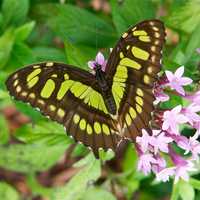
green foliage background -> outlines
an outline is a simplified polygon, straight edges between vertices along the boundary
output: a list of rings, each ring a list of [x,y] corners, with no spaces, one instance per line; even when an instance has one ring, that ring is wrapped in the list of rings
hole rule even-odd
[[[181,199],[186,200],[200,199],[200,184],[198,172],[187,183],[181,181],[175,185],[171,181],[167,183],[159,183],[154,181],[154,177],[141,174],[136,170],[137,158],[132,145],[128,147],[124,156],[120,161],[123,170],[119,173],[109,168],[106,180],[101,183],[95,183],[101,176],[102,170],[106,165],[106,161],[112,158],[114,154],[101,152],[101,160],[96,160],[92,154],[81,145],[77,145],[71,156],[83,158],[73,165],[81,170],[68,182],[61,187],[45,187],[38,183],[36,177],[37,173],[46,171],[56,164],[73,142],[66,134],[61,126],[48,120],[27,105],[11,100],[4,83],[9,74],[27,64],[50,60],[76,65],[87,70],[87,61],[93,59],[100,49],[108,54],[109,48],[113,47],[121,34],[131,25],[146,19],[159,18],[165,22],[166,27],[172,31],[180,40],[176,45],[168,37],[163,55],[163,69],[175,70],[177,66],[186,65],[186,75],[197,81],[199,80],[199,65],[200,57],[195,51],[200,45],[200,0],[194,0],[119,0],[112,0],[108,1],[112,11],[108,15],[101,11],[95,11],[90,5],[90,0],[81,0],[83,7],[78,6],[75,0],[66,1],[52,0],[1,0],[0,5],[0,110],[9,105],[15,105],[19,111],[30,116],[34,126],[30,123],[21,127],[13,135],[21,143],[10,144],[9,128],[4,116],[0,112],[0,167],[8,170],[25,174],[27,182],[32,191],[32,197],[39,195],[54,200],[103,200],[114,200],[118,198],[112,193],[111,186],[114,181],[117,190],[123,191],[124,197],[128,200],[135,199],[138,193],[140,200],[169,199],[174,200]],[[1,179],[0,186],[0,199],[9,200],[23,199],[19,192],[11,185]],[[172,107],[178,103],[185,103],[178,99],[174,99],[163,106]],[[163,17],[159,14],[164,8]]]

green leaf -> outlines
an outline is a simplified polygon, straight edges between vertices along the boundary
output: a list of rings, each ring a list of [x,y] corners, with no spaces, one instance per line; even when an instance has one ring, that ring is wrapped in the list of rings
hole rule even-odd
[[[7,64],[7,69],[17,69],[19,67],[23,67],[24,65],[28,65],[28,64],[36,62],[36,59],[33,54],[32,49],[28,47],[25,43],[19,42],[20,43],[15,43],[11,52],[10,58],[11,56],[11,58]]]
[[[83,46],[76,46],[71,43],[67,41],[65,41],[65,48],[67,60],[67,63],[74,65],[81,68],[89,69],[87,64],[89,60],[91,60],[95,58],[96,52],[95,50],[89,47]]]
[[[3,23],[4,21],[3,26],[4,28],[10,24],[17,25],[18,25],[24,22],[26,16],[28,12],[29,6],[29,0],[3,0],[2,7]]]
[[[18,172],[29,173],[39,171],[43,171],[48,169],[58,161],[68,147],[67,145],[57,145],[53,146],[37,145],[30,145],[14,144],[16,145],[4,146],[0,146],[0,167],[10,170]]]
[[[64,51],[60,49],[51,47],[41,46],[37,46],[32,49],[33,51],[34,56],[36,57],[37,61],[39,61],[43,62],[48,60],[51,61],[51,60],[53,61],[62,62],[66,62],[66,57]]]
[[[28,143],[33,143],[51,145],[66,145],[70,143],[71,141],[71,139],[67,136],[65,131],[63,127],[60,125],[51,121],[48,120],[46,121],[37,122],[34,126],[30,124],[29,125],[25,125],[20,128],[16,131],[15,136],[21,141]]]
[[[14,30],[13,29],[9,29],[4,32],[4,33],[0,38],[0,69],[4,67],[8,61],[9,60],[12,49],[14,42],[15,38],[14,34]]]
[[[191,186],[193,186],[194,189],[200,190],[200,180],[194,179],[195,178],[190,178],[189,182]]]
[[[15,200],[20,200],[18,192],[11,186],[8,184],[4,182],[0,182],[0,196],[2,200],[12,200],[10,199]]]
[[[118,34],[121,35],[128,27],[137,23],[144,20],[148,19],[155,18],[155,5],[151,2],[153,1],[146,0],[140,1],[142,0],[130,0],[122,1],[120,4],[119,2],[115,0],[111,0],[112,12],[113,20],[116,27],[118,31]]]
[[[89,158],[87,163],[85,167],[78,172],[67,184],[63,187],[56,188],[51,197],[52,200],[58,199],[61,200],[80,200],[80,199],[85,193],[87,189],[89,182],[91,185],[91,182],[96,181],[99,177],[101,173],[100,162],[99,160],[95,159],[95,157],[88,154]]]
[[[123,159],[122,165],[123,169],[123,171],[131,171],[136,170],[137,164],[137,160],[138,160],[135,148],[134,147],[132,144],[129,144],[127,150]]]
[[[8,125],[3,115],[0,114],[0,129],[1,127],[0,136],[0,144],[6,144],[9,140],[9,132]]]
[[[174,182],[172,192],[170,200],[178,200],[179,194],[179,182],[175,184]]]
[[[95,198],[95,200],[104,200],[102,199],[109,200],[116,200],[116,198],[109,192],[101,188],[97,187],[93,187],[88,189],[87,190],[84,195],[79,199],[82,200],[94,200],[94,196]]]
[[[200,7],[199,0],[191,0],[189,1],[185,1],[185,4],[182,5],[173,10],[173,11],[168,17],[167,16],[165,21],[167,26],[171,27],[175,29],[189,33],[193,32],[199,25],[198,26],[200,19]]]
[[[181,196],[182,200],[194,200],[195,194],[195,192],[193,188],[189,183],[184,181],[180,181],[179,188],[179,195]]]
[[[193,54],[194,55],[196,53],[196,49],[200,47],[200,22],[197,27],[194,31],[189,38],[189,40],[185,50],[185,59],[183,63],[184,64],[185,64],[189,61]]]
[[[21,42],[27,39],[33,29],[35,25],[35,23],[36,22],[33,21],[29,22],[19,27],[15,30],[15,34],[16,42]]]
[[[87,11],[77,7],[67,4],[63,5],[57,4],[45,4],[36,6],[34,10],[36,14],[40,15],[47,23],[49,27],[65,41],[70,41],[71,43],[82,44],[95,47],[95,48],[106,47],[110,46],[116,39],[116,35],[115,31],[112,26],[102,19],[91,13]]]

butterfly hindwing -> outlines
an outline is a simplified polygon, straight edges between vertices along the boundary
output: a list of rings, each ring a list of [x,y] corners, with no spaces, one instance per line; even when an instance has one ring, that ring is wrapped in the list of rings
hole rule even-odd
[[[112,120],[109,115],[104,103],[102,96],[98,90],[98,86],[96,84],[96,80],[94,76],[88,72],[65,64],[48,62],[50,63],[41,63],[28,66],[19,70],[8,78],[6,84],[12,96],[19,100],[30,103],[33,107],[37,107],[45,116],[49,116],[51,119],[63,124],[66,129],[67,133],[71,135],[77,141],[81,142],[87,146],[91,147],[97,156],[99,148],[108,149],[110,148],[115,150],[120,137],[115,134],[115,129],[113,126]]]
[[[132,27],[126,32],[124,33],[115,47],[112,51],[107,63],[106,72],[108,79],[111,80],[112,88],[112,92],[118,109],[117,120],[118,125],[123,136],[124,136],[134,141],[137,136],[141,134],[141,128],[148,128],[149,121],[151,120],[151,112],[154,110],[153,105],[154,97],[152,93],[154,81],[156,80],[157,74],[160,70],[161,66],[161,53],[165,38],[165,31],[163,23],[158,20],[147,20],[149,21],[144,21]]]

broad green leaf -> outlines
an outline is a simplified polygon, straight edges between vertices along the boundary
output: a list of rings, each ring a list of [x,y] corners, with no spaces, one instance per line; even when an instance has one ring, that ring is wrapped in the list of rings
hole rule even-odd
[[[0,86],[0,109],[5,108],[7,106],[12,104],[11,98],[10,97],[8,93],[9,92],[5,92],[7,91],[1,89],[1,83]]]
[[[90,161],[94,159],[94,156],[92,152],[90,153],[86,156],[80,160],[78,161],[74,164],[73,163],[73,167],[78,168],[86,166],[89,162],[90,164]]]
[[[200,190],[200,180],[194,179],[195,178],[190,178],[189,182],[191,186],[193,186],[194,189]]]
[[[52,145],[66,145],[72,142],[70,138],[67,135],[64,129],[61,125],[51,121],[47,120],[47,121],[36,122],[34,125],[30,124],[26,125],[23,126],[16,131],[15,136],[21,141],[28,143],[32,143]]]
[[[14,31],[13,29],[9,29],[5,31],[3,35],[0,36],[0,69],[4,67],[8,61],[9,60],[12,49],[14,42],[15,38],[14,35]]]
[[[190,59],[193,54],[196,54],[196,49],[200,47],[200,23],[199,23],[197,27],[193,32],[189,38],[189,40],[185,50],[185,59],[183,64],[187,63]],[[198,20],[200,21],[200,19]]]
[[[194,200],[195,194],[195,192],[193,188],[188,182],[180,181],[179,188],[179,194],[182,199],[183,200]]]
[[[5,27],[9,25],[10,24],[18,25],[24,22],[26,16],[28,12],[29,6],[29,0],[3,0],[2,7],[3,23],[3,27]]]
[[[114,28],[108,23],[102,19],[91,13],[83,9],[67,4],[68,5],[52,4],[41,4],[43,5],[36,6],[34,10],[36,14],[40,15],[47,23],[49,27],[65,41],[70,41],[71,43],[82,44],[95,47],[95,48],[106,47],[110,46],[116,39],[116,34]]]
[[[3,200],[20,200],[18,192],[11,186],[8,184],[4,182],[0,182],[0,198]]]
[[[127,192],[126,193],[129,199],[130,197],[131,199],[132,194],[137,190],[138,190],[140,183],[140,182],[137,176],[134,176],[137,174],[133,173],[126,173],[126,174],[124,173],[120,178],[119,176],[119,181],[121,185],[121,187],[122,187],[126,188]]]
[[[113,20],[116,27],[118,31],[119,36],[120,35],[129,27],[139,22],[144,20],[149,19],[155,18],[155,5],[151,2],[153,1],[146,0],[140,1],[142,0],[128,0],[122,1],[120,2],[115,0],[111,0],[112,12]]]
[[[179,196],[179,182],[175,184],[174,182],[173,187],[170,200],[178,200]]]
[[[200,5],[199,0],[192,0],[188,1],[184,1],[187,2],[181,6],[176,8],[170,15],[166,17],[166,25],[173,28],[177,30],[183,31],[189,33],[193,32],[199,25],[198,26],[200,19]]]
[[[21,42],[27,39],[33,29],[35,25],[35,23],[36,22],[33,21],[29,22],[19,27],[15,30],[15,38],[16,42]]]
[[[134,147],[132,144],[129,144],[126,152],[122,162],[123,171],[132,171],[136,170],[137,166],[137,160],[138,160],[135,148]]]
[[[0,114],[0,130],[1,128],[0,133],[0,144],[6,144],[9,140],[9,131],[7,122],[4,117],[4,116]]]
[[[88,152],[89,151],[88,148],[87,148],[83,145],[79,144],[81,145],[76,145],[71,155],[73,157],[81,157],[85,156]]]
[[[94,200],[94,196],[95,198],[95,200],[116,200],[116,198],[109,192],[101,188],[97,187],[94,187],[87,189],[85,193],[80,199],[81,200]]]
[[[89,154],[90,159],[88,159],[88,161],[85,167],[78,172],[66,185],[62,187],[56,188],[54,192],[52,193],[51,198],[53,200],[57,199],[62,200],[80,200],[80,198],[84,195],[87,190],[88,185],[95,181],[99,178],[101,172],[100,167],[100,161],[94,158],[96,157],[92,156]]]
[[[4,146],[0,146],[0,167],[10,170],[18,172],[28,173],[47,170],[48,169],[58,161],[64,153],[68,146],[66,145],[58,145],[52,146],[38,145],[34,144],[32,145],[14,144],[16,145]]]
[[[3,20],[3,16],[1,12],[0,14],[0,31],[2,28]]]
[[[7,69],[14,69],[21,68],[26,65],[36,62],[36,59],[33,54],[32,49],[25,44],[26,43],[18,42],[20,43],[15,43],[11,52],[10,58],[11,56],[11,58],[7,64]]]
[[[42,112],[40,112],[26,103],[16,100],[11,100],[14,102],[17,109],[18,110],[19,110],[24,114],[30,118],[31,118],[31,119],[33,122],[34,123],[47,119],[40,113]]]
[[[33,51],[34,56],[36,57],[37,61],[42,62],[46,61],[50,61],[65,62],[66,64],[66,57],[63,49],[53,48],[54,47],[41,46],[37,46],[32,49]]]
[[[89,60],[93,60],[94,59],[97,52],[93,49],[89,47],[83,46],[76,46],[71,43],[67,41],[65,43],[65,48],[67,60],[67,63],[70,64],[74,65],[81,68],[89,69],[87,64]]]

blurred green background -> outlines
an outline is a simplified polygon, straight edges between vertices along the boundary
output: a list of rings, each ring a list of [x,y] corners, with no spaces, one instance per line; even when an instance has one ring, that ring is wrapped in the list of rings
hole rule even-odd
[[[9,74],[25,65],[42,61],[57,61],[75,65],[87,70],[87,61],[94,59],[96,53],[100,50],[108,56],[109,48],[113,47],[122,33],[130,26],[146,19],[158,18],[165,22],[167,34],[166,43],[163,54],[163,69],[175,70],[178,66],[185,65],[186,75],[192,78],[195,83],[199,82],[200,55],[196,52],[196,48],[200,47],[200,0],[109,0],[21,0],[0,0],[0,7],[0,200],[93,200],[169,200],[176,200],[181,199],[185,200],[200,199],[200,191],[199,172],[187,183],[181,181],[173,187],[173,181],[165,183],[157,183],[154,176],[145,176],[137,171],[137,157],[133,145],[126,145],[114,158],[112,152],[105,153],[101,151],[101,160],[96,160],[87,148],[79,144],[75,144],[72,139],[67,137],[62,126],[50,121],[29,106],[11,99],[5,87],[5,80]],[[174,98],[163,106],[172,107],[178,103],[184,103],[180,98]],[[187,89],[192,90],[196,86],[192,86]]]

